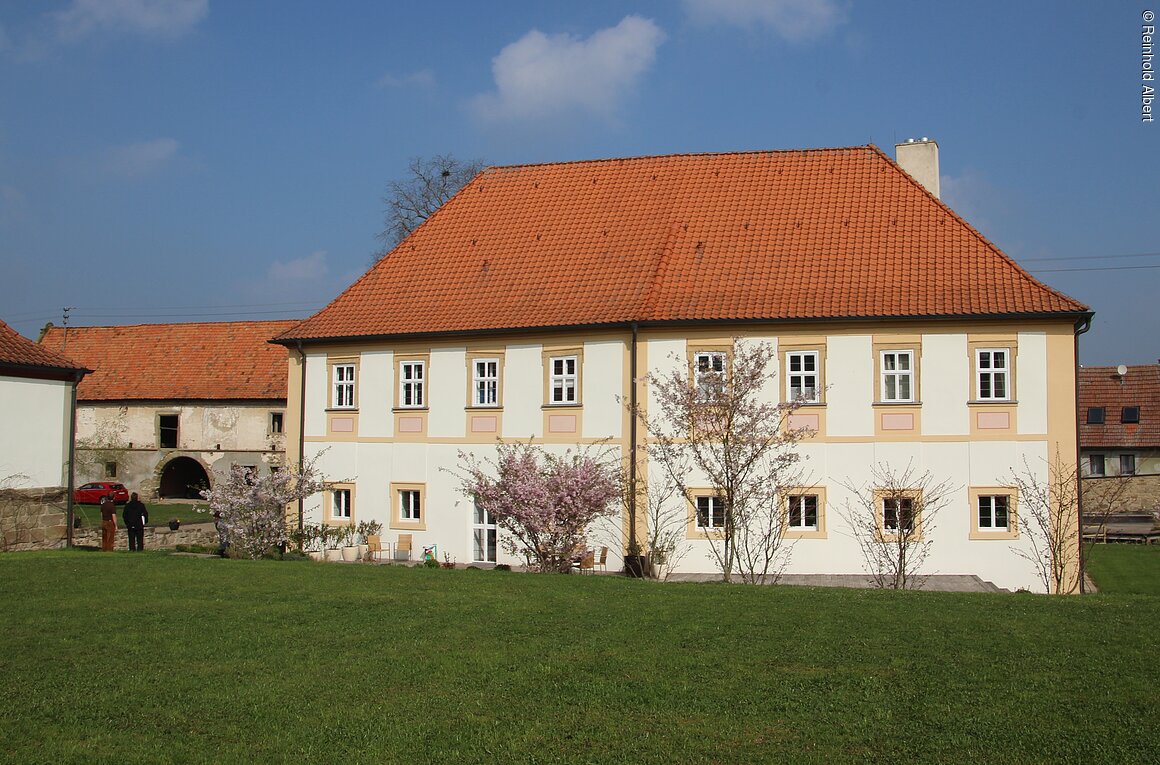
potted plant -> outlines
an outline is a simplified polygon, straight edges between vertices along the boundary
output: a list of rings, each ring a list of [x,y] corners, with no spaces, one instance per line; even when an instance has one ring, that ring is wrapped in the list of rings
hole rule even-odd
[[[168,526],[171,531],[177,531],[180,527],[181,522],[178,518],[174,517],[168,521]]]
[[[365,559],[369,550],[369,538],[380,534],[382,529],[382,523],[375,521],[365,520],[358,523],[356,529],[358,540],[358,556],[359,560]]]
[[[359,558],[359,549],[356,543],[356,530],[354,526],[349,524],[339,528],[339,535],[341,550],[341,557],[344,562],[356,562]]]
[[[333,527],[323,523],[320,527],[321,549],[323,550],[324,560],[333,561],[341,559],[341,553],[339,549],[338,550],[340,541],[339,536],[341,529],[338,527]]]
[[[323,544],[321,540],[320,527],[313,524],[305,524],[301,530],[296,532],[292,535],[292,539],[298,543],[303,551],[313,560],[324,560],[324,555]]]

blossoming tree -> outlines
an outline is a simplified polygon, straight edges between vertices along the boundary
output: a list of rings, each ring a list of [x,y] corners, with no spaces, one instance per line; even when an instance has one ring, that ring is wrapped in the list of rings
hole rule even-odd
[[[535,445],[499,443],[497,457],[479,460],[472,455],[460,452],[461,468],[459,474],[463,493],[473,498],[492,515],[498,526],[508,532],[502,542],[509,553],[523,555],[529,566],[541,572],[569,571],[573,552],[583,545],[586,530],[594,520],[614,513],[621,492],[618,470],[607,461],[588,452],[553,454]]]
[[[260,558],[274,547],[284,545],[289,539],[286,508],[291,504],[323,490],[324,486],[314,459],[305,459],[300,466],[276,468],[266,474],[258,475],[250,467],[234,464],[226,479],[219,482],[214,489],[201,492],[211,510],[218,513],[231,549],[237,554],[252,559]]]

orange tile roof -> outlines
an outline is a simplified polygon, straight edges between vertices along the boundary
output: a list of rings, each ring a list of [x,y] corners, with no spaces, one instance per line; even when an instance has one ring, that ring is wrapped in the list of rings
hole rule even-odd
[[[39,341],[46,349],[62,349],[94,370],[77,388],[80,401],[147,400],[206,400],[285,399],[287,394],[287,350],[267,341],[299,322],[281,321],[193,323],[67,328],[67,343],[64,328],[50,327]]]
[[[1078,383],[1078,398],[1080,429],[1079,436],[1081,448],[1131,448],[1160,447],[1160,365],[1132,365],[1121,379],[1115,367],[1084,367],[1079,370]],[[1087,411],[1089,407],[1103,407],[1105,411],[1105,424],[1087,424]],[[1139,424],[1121,423],[1122,407],[1139,407]]]
[[[475,178],[401,244],[325,308],[280,337],[280,341],[638,322],[1071,314],[1087,312],[1087,307],[1039,283],[911,178],[875,146],[849,148],[666,156],[489,168]]]
[[[81,370],[83,366],[22,336],[2,321],[0,321],[0,364],[19,367],[45,368],[60,370]]]

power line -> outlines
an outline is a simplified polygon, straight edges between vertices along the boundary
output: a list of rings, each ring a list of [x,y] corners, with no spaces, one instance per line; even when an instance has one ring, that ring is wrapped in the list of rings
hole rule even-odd
[[[1020,262],[1047,261],[1064,261],[1073,260],[1114,259],[1137,258],[1160,257],[1160,252],[1154,252],[1150,253],[1140,253],[1116,255],[1092,255],[1070,256],[1042,257],[1020,258],[1015,259]]]
[[[1160,269],[1160,264],[1154,265],[1132,266],[1098,266],[1086,268],[1070,268],[1048,269],[1027,269],[1032,273],[1080,272],[1103,271],[1142,270]]]

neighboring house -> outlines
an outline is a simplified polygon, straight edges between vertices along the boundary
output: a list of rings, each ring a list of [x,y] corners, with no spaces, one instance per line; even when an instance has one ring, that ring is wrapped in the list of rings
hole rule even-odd
[[[644,434],[626,413],[627,401],[657,407],[640,379],[701,357],[726,364],[734,336],[775,343],[779,369],[769,388],[785,401],[788,387],[818,391],[793,420],[817,431],[802,447],[810,485],[788,491],[812,511],[796,513],[786,536],[794,540],[788,574],[859,574],[864,561],[839,509],[855,500],[848,486],[868,484],[875,463],[926,470],[956,486],[953,502],[924,533],[934,540],[928,572],[977,575],[1002,587],[1043,589],[1031,564],[1015,553],[1027,546],[1017,527],[1019,500],[1009,478],[1024,459],[1045,474],[1051,454],[1076,454],[1075,337],[1091,320],[1088,308],[1033,279],[874,145],[853,148],[664,156],[489,168],[328,306],[276,339],[290,350],[287,429],[292,460],[301,436],[329,479],[344,481],[306,505],[307,519],[343,524],[371,518],[385,523],[387,539],[410,532],[417,550],[430,544],[461,563],[515,562],[496,549],[497,532],[487,513],[458,491],[459,452],[491,456],[496,439],[533,439],[553,449],[603,442],[644,466]],[[717,516],[696,511],[704,497],[690,495],[669,508],[685,522],[687,551],[676,573],[714,572],[706,541]],[[898,150],[919,155],[915,174],[937,189],[937,145],[921,141]]]
[[[114,478],[148,498],[196,497],[202,488],[211,487],[237,463],[263,470],[282,461],[285,449],[283,426],[286,397],[286,350],[266,341],[297,323],[293,320],[62,328],[49,326],[41,336],[40,348],[66,353],[95,370],[78,386],[77,482]]]
[[[1160,364],[1111,367],[1084,367],[1079,370],[1079,411],[1080,467],[1086,489],[1108,479],[1126,476],[1120,508],[1128,511],[1150,510],[1160,504]]]
[[[90,371],[81,364],[26,339],[0,321],[0,459],[0,488],[59,488],[68,486],[69,448],[72,440],[73,410],[73,394],[78,382]]]

